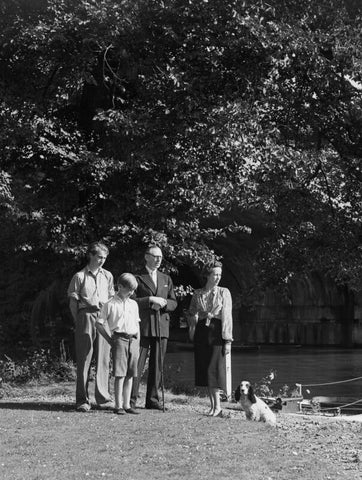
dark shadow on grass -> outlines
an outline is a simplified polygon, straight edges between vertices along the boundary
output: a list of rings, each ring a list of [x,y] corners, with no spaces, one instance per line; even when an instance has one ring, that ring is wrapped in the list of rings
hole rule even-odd
[[[61,411],[68,412],[75,411],[75,405],[70,403],[48,402],[23,402],[19,401],[15,402],[6,402],[2,401],[0,404],[0,409],[21,410],[51,411]]]
[[[76,412],[75,404],[73,403],[58,402],[44,401],[0,401],[0,410],[4,409],[15,410],[33,410],[38,411],[71,412],[75,412],[80,415],[85,412]],[[85,413],[89,414],[96,412],[109,413],[113,413],[113,408],[102,408],[93,404],[90,411]]]

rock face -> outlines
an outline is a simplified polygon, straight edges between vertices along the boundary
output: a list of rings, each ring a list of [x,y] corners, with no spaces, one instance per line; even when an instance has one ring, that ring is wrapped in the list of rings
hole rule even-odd
[[[252,233],[249,237],[237,235],[229,235],[211,245],[223,258],[224,267],[222,284],[230,289],[233,297],[234,309],[234,337],[236,341],[248,344],[271,344],[356,346],[362,345],[362,294],[355,294],[346,287],[341,289],[331,280],[316,272],[289,281],[286,294],[280,294],[277,289],[260,292],[259,298],[247,307],[243,294],[252,285],[255,272],[251,260],[253,251],[263,237],[269,235],[264,226],[266,224],[258,213],[243,213],[233,212],[229,215],[234,217],[240,222],[251,227]],[[226,219],[221,218],[212,222],[212,227],[221,227]]]
[[[288,295],[283,297],[275,291],[269,290],[263,295],[260,302],[247,309],[241,305],[236,309],[234,322],[235,328],[235,337],[239,340],[246,343],[322,345],[340,345],[346,343],[346,334],[345,301],[344,296],[333,283],[316,274],[312,274],[306,277],[294,280],[288,286]]]

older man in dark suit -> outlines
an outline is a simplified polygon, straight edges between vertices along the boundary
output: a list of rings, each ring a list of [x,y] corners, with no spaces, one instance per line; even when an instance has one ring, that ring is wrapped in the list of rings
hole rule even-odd
[[[135,408],[138,395],[139,385],[149,350],[149,361],[147,386],[145,409],[151,409],[162,410],[163,408],[159,402],[159,395],[158,390],[161,378],[161,370],[167,346],[167,342],[169,335],[169,322],[170,318],[169,313],[173,311],[177,306],[173,285],[171,278],[167,275],[158,271],[163,258],[162,251],[158,246],[151,245],[146,249],[145,256],[146,266],[140,275],[136,275],[138,286],[134,296],[138,304],[141,322],[140,329],[141,338],[140,341],[140,353],[138,365],[138,377],[134,380],[131,398],[131,406]]]

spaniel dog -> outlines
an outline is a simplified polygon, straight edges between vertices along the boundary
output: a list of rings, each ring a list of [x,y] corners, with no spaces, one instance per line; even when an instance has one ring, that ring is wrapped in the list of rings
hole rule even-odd
[[[270,425],[275,426],[276,424],[276,416],[266,404],[264,401],[259,398],[254,394],[253,389],[249,381],[242,381],[235,391],[235,400],[241,404],[241,406],[245,413],[247,419],[255,421],[261,421],[265,422]]]

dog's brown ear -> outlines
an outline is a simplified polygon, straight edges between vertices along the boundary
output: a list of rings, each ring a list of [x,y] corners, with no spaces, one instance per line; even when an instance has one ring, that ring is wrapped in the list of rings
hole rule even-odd
[[[240,384],[236,389],[234,393],[235,400],[238,402],[239,400],[240,402],[241,395],[240,388]]]
[[[255,404],[256,402],[256,397],[253,390],[252,386],[250,386],[248,390],[248,394],[247,396],[249,400],[252,404]]]

